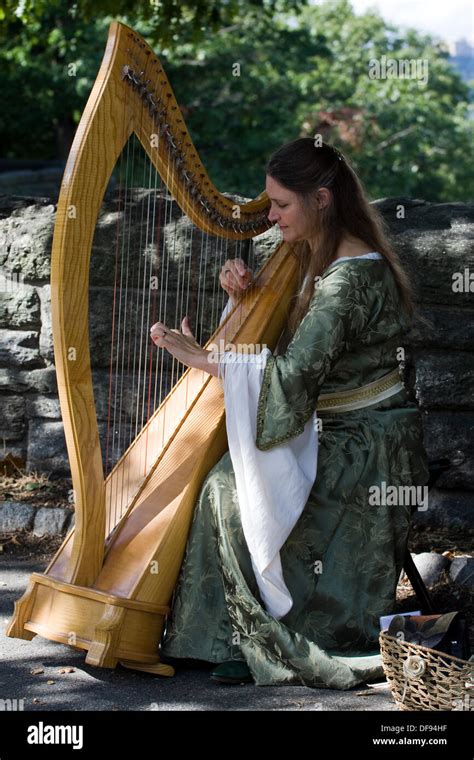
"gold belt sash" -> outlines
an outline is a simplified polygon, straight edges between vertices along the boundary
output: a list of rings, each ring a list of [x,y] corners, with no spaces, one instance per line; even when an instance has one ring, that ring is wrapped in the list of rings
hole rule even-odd
[[[401,378],[400,368],[398,367],[386,375],[370,383],[358,388],[345,391],[321,394],[318,399],[316,409],[317,412],[323,411],[340,412],[355,410],[370,406],[380,402],[394,395],[405,388]]]

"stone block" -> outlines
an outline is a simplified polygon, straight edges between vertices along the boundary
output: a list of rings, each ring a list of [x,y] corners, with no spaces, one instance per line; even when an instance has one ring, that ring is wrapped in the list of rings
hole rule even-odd
[[[435,552],[422,552],[413,557],[415,566],[416,566],[424,582],[428,586],[432,586],[439,580],[442,573],[449,565],[449,560],[445,557]]]
[[[34,394],[26,397],[26,411],[28,418],[39,417],[53,419],[61,419],[61,412],[59,400],[57,397],[51,397]]]
[[[24,503],[12,501],[0,502],[0,533],[13,533],[22,530],[31,530],[33,526],[36,509],[32,506]]]
[[[68,476],[70,471],[62,422],[48,421],[39,418],[30,420],[29,425],[27,457],[27,469],[43,472],[52,472]]]
[[[20,286],[9,291],[0,291],[0,328],[40,329],[41,324],[40,300],[36,288],[29,286]]]
[[[25,415],[25,400],[24,396],[5,394],[0,394],[0,440],[9,441],[17,441],[22,439],[25,433],[26,428]]]
[[[63,534],[70,519],[70,510],[59,507],[41,507],[36,510],[33,532],[37,536]]]
[[[4,367],[13,367],[30,368],[41,366],[43,361],[39,353],[39,333],[31,331],[22,331],[0,330],[0,365]]]
[[[20,272],[25,280],[32,280],[36,282],[49,281],[50,273],[51,248],[56,208],[54,204],[34,199],[29,205],[19,206],[13,210],[11,216],[0,220],[0,247],[2,251],[0,262],[8,273]]]
[[[450,568],[450,574],[451,578],[457,585],[466,586],[474,590],[474,558],[468,555],[458,556],[453,558]]]
[[[417,399],[420,406],[427,409],[474,409],[474,353],[466,351],[460,352],[448,351],[442,352],[431,353],[425,352],[417,355],[415,360],[416,368],[416,381],[415,385]]]
[[[424,441],[429,460],[447,457],[452,463],[449,469],[441,475],[436,484],[437,488],[458,490],[467,489],[474,489],[474,450],[472,444],[474,436],[474,412],[457,410],[448,411],[434,410],[423,414]]]
[[[443,491],[436,489],[431,489],[428,498],[428,509],[425,511],[416,511],[413,516],[413,522],[417,524],[430,525],[434,527],[441,527],[465,530],[474,529],[474,492],[450,491]]]

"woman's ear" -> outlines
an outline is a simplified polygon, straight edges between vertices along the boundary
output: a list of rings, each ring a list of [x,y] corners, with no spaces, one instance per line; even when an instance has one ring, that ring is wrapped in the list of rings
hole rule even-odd
[[[331,200],[331,194],[328,188],[322,187],[317,192],[316,196],[318,204],[318,208],[322,209],[328,206]]]

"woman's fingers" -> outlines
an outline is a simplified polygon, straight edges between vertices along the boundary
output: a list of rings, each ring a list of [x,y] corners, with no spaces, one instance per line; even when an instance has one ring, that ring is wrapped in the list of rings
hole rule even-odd
[[[197,343],[192,331],[189,319],[190,318],[186,315],[183,319],[181,325],[181,331],[183,335],[190,338],[195,342]]]
[[[190,367],[195,367],[202,370],[207,371],[211,374],[216,374],[215,368],[209,371],[209,353],[207,349],[203,349],[197,342],[192,334],[188,317],[186,316],[182,321],[182,330],[170,328],[160,322],[154,324],[150,329],[150,336],[156,346],[167,350],[174,358]]]
[[[153,337],[162,337],[166,332],[166,328],[164,324],[160,322],[156,322],[150,329],[150,335]]]
[[[250,284],[253,276],[252,272],[241,259],[231,259],[226,261],[221,271],[220,278],[221,285],[226,292],[232,292],[245,290]]]
[[[199,345],[196,340],[192,332],[188,316],[186,315],[183,319],[181,325],[181,330],[169,328],[163,323],[159,322],[155,323],[150,329],[150,336],[156,346],[163,347],[172,344],[174,345],[181,344],[190,346],[187,340],[183,343],[183,338],[190,340],[196,345]],[[178,338],[178,343],[175,339]]]
[[[150,329],[150,336],[155,345],[159,346],[163,346],[163,340],[165,340],[170,331],[168,329],[163,323],[157,321]]]
[[[190,325],[189,318],[186,314],[182,321],[181,327],[182,333],[191,337],[194,337],[192,333],[191,327]]]

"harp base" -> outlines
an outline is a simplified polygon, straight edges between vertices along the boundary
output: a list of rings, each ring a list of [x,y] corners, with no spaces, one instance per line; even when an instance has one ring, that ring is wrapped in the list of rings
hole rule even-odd
[[[8,626],[5,632],[5,636],[27,640],[31,640],[35,637],[36,633],[26,629],[25,626],[29,618],[34,602],[36,590],[34,581],[30,581],[27,588],[22,597],[14,603],[14,613]]]
[[[30,640],[36,635],[70,646],[75,649],[87,650],[86,664],[113,669],[119,662],[127,667],[167,676],[174,676],[174,668],[159,661],[158,648],[169,607],[150,604],[101,592],[93,588],[79,587],[53,579],[41,574],[34,573],[24,594],[15,604],[14,614],[6,631],[6,636]]]

